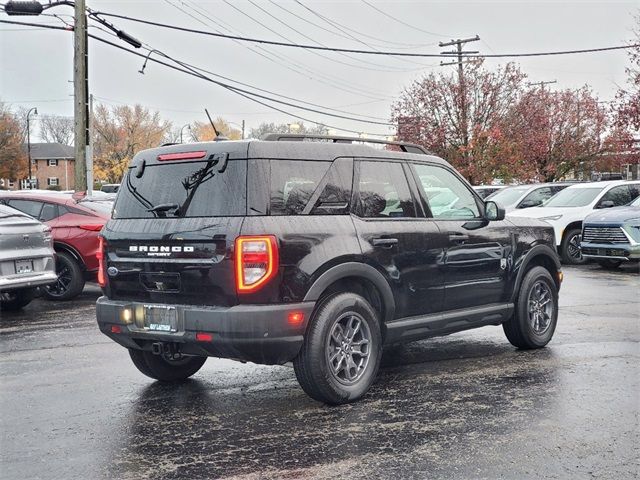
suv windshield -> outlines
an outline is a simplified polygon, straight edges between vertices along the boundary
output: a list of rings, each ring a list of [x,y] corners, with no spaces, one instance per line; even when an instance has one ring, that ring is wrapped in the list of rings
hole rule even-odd
[[[511,187],[499,190],[486,198],[486,200],[496,201],[502,205],[510,205],[516,202],[530,187],[526,186],[524,187]]]
[[[545,207],[581,207],[590,204],[603,189],[604,186],[600,187],[578,188],[567,188],[561,191],[544,204]]]
[[[137,169],[129,169],[119,190],[112,217],[118,219],[142,218],[205,217],[246,215],[246,160],[230,160],[222,173],[217,170],[216,161],[210,161],[166,163],[146,166],[138,179]]]

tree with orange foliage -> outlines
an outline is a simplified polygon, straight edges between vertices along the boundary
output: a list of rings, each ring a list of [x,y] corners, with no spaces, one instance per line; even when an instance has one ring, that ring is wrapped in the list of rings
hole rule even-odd
[[[4,102],[0,102],[0,179],[8,179],[13,181],[27,177],[27,157],[22,146],[23,144],[23,133],[20,121]]]
[[[94,175],[97,180],[104,180],[110,182],[119,182],[127,168],[130,161],[138,151],[159,146],[166,141],[171,127],[171,123],[161,118],[159,112],[153,112],[141,105],[108,107],[100,103],[95,109],[93,121],[94,133]]]

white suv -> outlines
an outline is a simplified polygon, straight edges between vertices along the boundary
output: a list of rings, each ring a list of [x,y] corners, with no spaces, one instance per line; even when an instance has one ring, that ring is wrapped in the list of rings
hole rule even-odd
[[[605,181],[576,184],[566,188],[547,201],[542,206],[520,210],[509,213],[507,217],[527,217],[545,220],[554,227],[556,245],[564,263],[571,264],[580,264],[586,261],[582,256],[580,249],[582,222],[587,215],[598,209],[626,205],[640,195],[640,181]]]

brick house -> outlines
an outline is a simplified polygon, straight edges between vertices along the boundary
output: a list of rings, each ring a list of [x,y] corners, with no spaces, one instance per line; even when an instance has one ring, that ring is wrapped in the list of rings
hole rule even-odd
[[[32,177],[34,184],[33,188],[44,189],[48,189],[51,187],[57,187],[61,190],[73,190],[75,186],[75,168],[74,147],[57,143],[31,143]],[[0,187],[11,190],[25,189],[28,188],[28,181],[25,179],[19,181],[7,179],[2,179],[0,182]],[[26,143],[23,147],[26,154],[27,148]]]

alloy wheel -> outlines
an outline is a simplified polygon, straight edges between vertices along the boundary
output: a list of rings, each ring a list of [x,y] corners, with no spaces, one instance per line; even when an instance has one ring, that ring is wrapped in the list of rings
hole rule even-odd
[[[552,322],[552,318],[554,306],[553,296],[550,288],[544,281],[538,280],[533,286],[529,294],[528,303],[528,312],[529,322],[535,334],[542,335],[547,332]]]
[[[326,358],[332,375],[342,384],[353,385],[363,376],[369,363],[371,339],[371,333],[367,322],[358,314],[354,312],[348,312],[339,317],[332,325],[326,346]]]

